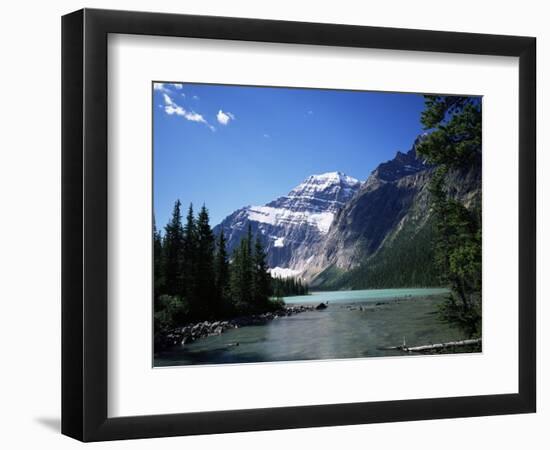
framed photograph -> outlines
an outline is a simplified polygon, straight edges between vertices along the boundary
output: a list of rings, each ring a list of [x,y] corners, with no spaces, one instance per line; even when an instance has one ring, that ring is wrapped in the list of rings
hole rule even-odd
[[[535,38],[323,24],[85,9],[62,17],[62,174],[63,178],[62,433],[83,441],[93,441],[536,412],[535,175],[536,171]]]

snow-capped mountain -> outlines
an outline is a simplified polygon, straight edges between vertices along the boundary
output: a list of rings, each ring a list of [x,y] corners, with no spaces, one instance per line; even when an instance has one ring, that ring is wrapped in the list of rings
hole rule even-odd
[[[250,225],[254,234],[261,233],[268,255],[268,264],[272,269],[272,273],[286,276],[300,273],[305,269],[308,260],[314,256],[314,249],[328,232],[338,211],[360,190],[361,182],[340,172],[330,172],[310,176],[287,194],[265,205],[244,207],[236,211],[222,221],[213,231],[217,234],[223,229],[230,252],[238,245]]]

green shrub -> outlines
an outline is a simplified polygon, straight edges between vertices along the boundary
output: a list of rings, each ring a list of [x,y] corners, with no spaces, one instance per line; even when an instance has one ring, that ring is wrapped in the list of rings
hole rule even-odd
[[[189,304],[185,299],[178,296],[161,295],[158,299],[155,306],[154,321],[155,332],[166,332],[176,327],[176,326],[184,324],[188,320],[189,312]]]

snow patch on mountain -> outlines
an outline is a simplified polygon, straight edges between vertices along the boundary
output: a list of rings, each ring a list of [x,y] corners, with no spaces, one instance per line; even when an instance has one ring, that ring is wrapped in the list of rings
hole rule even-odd
[[[251,206],[248,210],[248,220],[273,225],[299,225],[308,224],[316,227],[321,233],[326,234],[334,218],[334,214],[330,212],[313,213],[306,211],[293,211],[288,209],[265,206]]]
[[[284,237],[274,238],[274,247],[284,247]]]
[[[300,271],[291,269],[289,268],[276,267],[274,268],[269,269],[269,271],[273,277],[285,278],[294,277],[300,274]]]

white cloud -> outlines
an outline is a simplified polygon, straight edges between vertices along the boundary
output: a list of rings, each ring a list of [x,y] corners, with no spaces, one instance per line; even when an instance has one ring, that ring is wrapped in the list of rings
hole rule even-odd
[[[310,110],[306,113],[309,115],[313,115],[313,111],[311,110]]]
[[[192,111],[193,112],[188,112],[185,117],[187,120],[196,122],[205,123],[207,123],[206,122],[202,115]]]
[[[182,117],[187,120],[192,122],[203,123],[212,131],[216,130],[202,115],[194,111],[188,111],[184,108],[176,103],[174,101],[166,92],[163,93],[164,103],[164,110],[166,114],[171,115],[176,115]]]
[[[183,84],[181,83],[169,83],[155,82],[153,85],[155,91],[157,91],[170,94],[172,92],[171,89],[174,89],[179,90],[183,89]],[[181,95],[185,96],[184,92]]]
[[[172,115],[174,114],[180,116],[185,117],[187,113],[183,108],[177,105],[166,105],[165,107],[165,111],[168,115]]]
[[[166,83],[163,83],[155,82],[153,85],[155,91],[158,91],[164,93],[169,93],[171,92]]]
[[[216,117],[218,122],[223,125],[228,125],[231,120],[235,120],[235,116],[231,113],[226,111],[227,112],[225,112],[220,109]]]
[[[195,100],[199,100],[200,99],[199,96],[195,95],[194,94],[192,98]]]
[[[171,106],[175,104],[171,98],[167,93],[164,93],[163,95],[164,101],[166,105],[170,105]]]
[[[263,137],[267,139],[271,138],[270,137],[270,135],[266,133],[262,135],[264,136]]]

